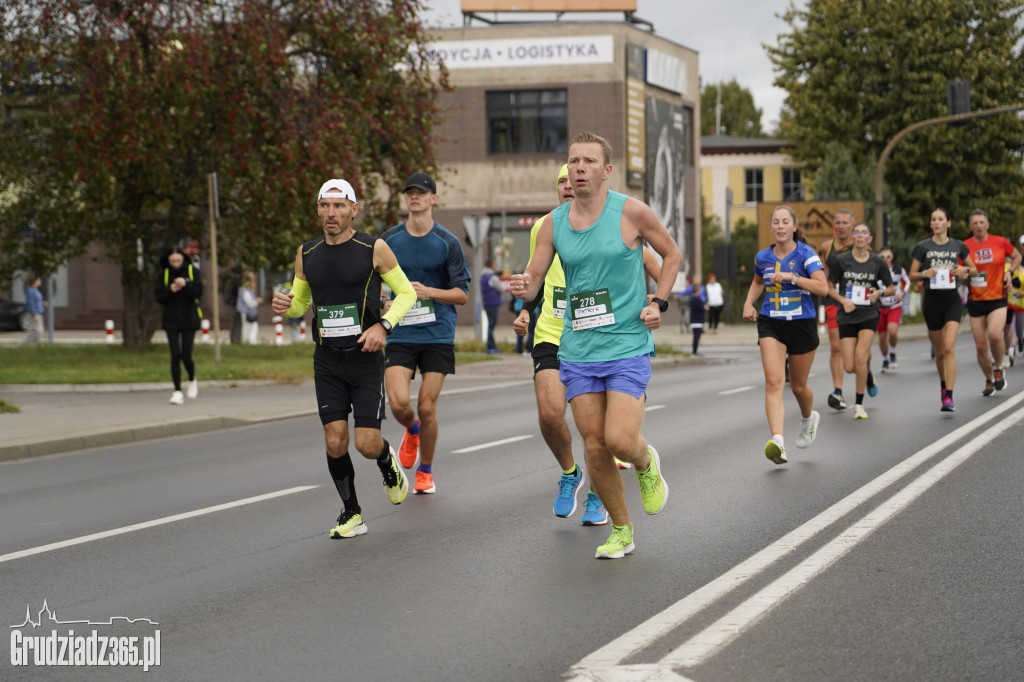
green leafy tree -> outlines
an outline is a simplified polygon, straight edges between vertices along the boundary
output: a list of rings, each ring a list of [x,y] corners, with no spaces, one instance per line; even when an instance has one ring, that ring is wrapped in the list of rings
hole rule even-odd
[[[752,93],[734,80],[724,84],[710,84],[705,86],[701,94],[701,135],[730,135],[744,137],[767,137],[762,128],[762,110],[756,107]],[[719,89],[721,89],[721,130],[715,130],[717,119],[716,113]]]
[[[1024,43],[1023,1],[999,0],[982,3],[965,0],[921,0],[917,2],[810,0],[802,10],[792,6],[782,17],[794,29],[768,50],[776,75],[775,84],[788,92],[780,123],[780,136],[797,146],[793,153],[812,177],[822,172],[832,143],[846,149],[856,169],[873,168],[888,141],[909,124],[946,114],[946,83],[956,78],[970,81],[973,110],[1024,103],[1024,58],[1020,52]],[[953,212],[956,234],[965,237],[967,212],[977,206],[989,211],[994,232],[1009,233],[1024,200],[1024,119],[1012,113],[973,121],[965,127],[935,126],[916,131],[899,143],[885,167],[886,195],[903,218],[900,239],[910,239],[926,228],[931,210],[938,204]],[[873,193],[865,199],[873,206]]]
[[[420,0],[132,0],[7,0],[0,42],[4,114],[0,153],[0,243],[6,256],[0,264],[2,277],[28,267],[46,269],[96,243],[105,257],[121,265],[126,346],[145,345],[159,324],[159,308],[151,293],[160,252],[188,237],[206,235],[207,175],[217,171],[220,183],[219,261],[226,263],[243,260],[254,267],[292,262],[297,244],[316,233],[313,193],[327,177],[344,177],[356,186],[365,222],[387,225],[397,220],[402,180],[415,170],[437,171],[431,132],[438,115],[436,93],[448,85],[442,68],[438,78],[423,50],[427,40],[418,18]],[[54,254],[44,263],[32,227]]]

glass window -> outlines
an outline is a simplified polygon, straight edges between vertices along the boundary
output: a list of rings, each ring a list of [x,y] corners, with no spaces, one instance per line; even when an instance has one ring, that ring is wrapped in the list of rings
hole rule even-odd
[[[745,203],[764,202],[763,189],[763,168],[749,168],[745,170]]]
[[[782,170],[782,201],[795,201],[802,200],[803,195],[801,185],[801,171],[797,168],[792,168],[784,167]]]
[[[488,154],[514,154],[567,153],[568,140],[567,111],[567,90],[527,90],[525,91],[487,92]]]

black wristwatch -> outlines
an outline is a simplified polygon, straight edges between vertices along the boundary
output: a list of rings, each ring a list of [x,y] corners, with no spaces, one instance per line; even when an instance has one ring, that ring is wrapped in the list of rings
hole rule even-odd
[[[393,330],[392,324],[386,319],[382,318],[379,323],[385,331],[387,336],[390,336]]]
[[[661,312],[666,312],[668,308],[668,302],[665,300],[660,298],[654,297],[650,302],[658,304],[659,308]]]

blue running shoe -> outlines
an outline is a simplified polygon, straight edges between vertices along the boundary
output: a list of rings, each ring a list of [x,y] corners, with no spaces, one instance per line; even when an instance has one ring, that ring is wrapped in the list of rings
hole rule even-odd
[[[564,518],[570,517],[575,511],[577,506],[576,494],[582,485],[585,478],[581,468],[576,466],[576,475],[562,474],[559,484],[559,492],[553,504],[553,511],[556,516]]]
[[[872,374],[869,371],[867,379],[867,392],[869,396],[873,397],[877,396],[879,390],[877,385]]]
[[[592,492],[588,492],[585,502],[585,509],[581,521],[581,525],[588,526],[594,526],[607,525],[609,522],[609,517],[603,504],[596,493]]]

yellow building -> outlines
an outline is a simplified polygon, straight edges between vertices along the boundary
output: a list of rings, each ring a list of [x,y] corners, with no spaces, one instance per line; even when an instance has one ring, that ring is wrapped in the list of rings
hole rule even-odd
[[[750,138],[712,135],[701,137],[700,161],[701,187],[703,212],[718,217],[727,237],[740,220],[750,224],[757,224],[757,205],[764,202],[800,201],[805,199],[800,167],[793,162],[787,152],[793,145],[781,140],[766,138]]]

